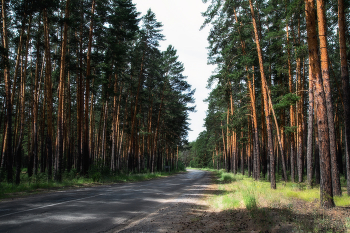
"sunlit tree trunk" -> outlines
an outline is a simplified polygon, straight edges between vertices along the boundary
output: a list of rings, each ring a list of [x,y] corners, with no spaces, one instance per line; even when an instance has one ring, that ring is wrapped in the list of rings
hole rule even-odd
[[[330,143],[331,168],[332,180],[333,194],[339,196],[342,194],[341,189],[339,173],[339,169],[337,164],[336,153],[336,138],[334,121],[334,117],[330,83],[329,66],[329,61],[327,47],[327,36],[325,10],[325,5],[324,0],[317,0],[317,6],[318,28],[318,32],[320,44],[320,59],[323,84],[325,95],[326,101],[328,122]]]
[[[257,25],[255,19],[254,8],[253,10],[252,0],[249,0],[250,7],[251,11],[254,30],[256,47],[257,47],[261,77],[262,85],[262,90],[264,102],[264,107],[266,124],[268,137],[268,150],[270,161],[270,167],[271,187],[272,189],[276,189],[275,171],[275,160],[273,150],[272,131],[271,126],[271,122],[269,113],[268,96],[268,89],[264,71],[262,52],[260,45],[260,43],[257,29]]]
[[[314,76],[314,95],[316,107],[316,111],[318,131],[320,153],[321,175],[320,198],[321,206],[325,208],[330,208],[335,206],[333,201],[332,182],[331,168],[330,147],[330,142],[328,126],[327,111],[325,96],[322,80],[318,54],[318,45],[317,40],[314,3],[313,0],[305,0],[305,9],[307,29],[307,36],[309,51],[309,57],[311,68],[311,72]]]
[[[288,67],[289,87],[289,92],[292,93],[293,93],[293,80],[291,62],[291,56],[289,38],[289,28],[287,23],[286,28],[287,45],[288,61]],[[295,161],[295,150],[294,133],[291,133],[290,138],[290,153],[291,173],[291,181],[294,182],[295,178],[295,165],[294,167]],[[294,107],[292,104],[290,107],[290,127],[294,128],[294,120],[295,122],[294,115]]]

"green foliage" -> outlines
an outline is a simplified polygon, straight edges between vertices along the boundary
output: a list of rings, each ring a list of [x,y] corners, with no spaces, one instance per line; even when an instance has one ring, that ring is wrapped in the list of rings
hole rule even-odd
[[[299,101],[301,97],[293,93],[289,93],[285,95],[280,97],[279,99],[280,99],[278,103],[273,105],[274,109],[277,110],[286,109],[290,107],[291,105],[295,105],[297,101]]]
[[[186,171],[186,167],[185,167],[184,163],[183,163],[180,161],[179,160],[178,167],[178,171]]]
[[[105,178],[105,177],[109,177],[111,175],[111,171],[109,167],[103,165],[103,161],[101,160],[96,162],[90,167],[90,168],[88,172],[88,177],[94,182],[99,182]]]
[[[297,126],[289,127],[291,126],[284,126],[285,132],[288,134],[292,133],[296,133],[297,131]]]

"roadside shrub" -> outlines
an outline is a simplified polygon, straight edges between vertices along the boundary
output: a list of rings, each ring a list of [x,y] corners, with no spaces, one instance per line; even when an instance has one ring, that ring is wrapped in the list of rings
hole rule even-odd
[[[186,171],[186,167],[185,166],[182,162],[178,162],[178,170],[181,171]]]
[[[77,178],[78,173],[77,170],[78,169],[71,169],[69,172],[65,171],[63,175],[63,177],[69,180],[71,180]]]
[[[220,178],[219,180],[225,183],[233,182],[237,180],[236,179],[234,175],[229,173],[222,173]]]

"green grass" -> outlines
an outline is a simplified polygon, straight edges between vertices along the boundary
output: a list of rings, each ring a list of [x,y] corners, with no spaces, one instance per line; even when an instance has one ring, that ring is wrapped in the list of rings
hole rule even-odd
[[[235,174],[225,173],[221,173],[221,178],[220,176],[219,180],[225,183],[232,182],[236,181],[236,179],[234,175]]]
[[[295,184],[288,182],[287,182],[285,186],[286,187],[278,187],[279,192],[287,197],[292,198],[296,198],[301,199],[305,201],[310,202],[314,201],[315,199],[319,199],[320,195],[319,187],[315,187],[311,189],[307,189],[302,186],[298,185],[300,184]]]
[[[4,182],[0,182],[0,199],[8,198],[15,196],[19,196],[53,190],[69,188],[88,186],[106,184],[112,183],[131,182],[141,181],[159,178],[162,177],[177,173],[179,171],[165,172],[146,173],[136,174],[132,173],[128,174],[113,174],[94,171],[90,171],[88,176],[81,176],[74,170],[68,173],[64,172],[62,182],[48,181],[46,173],[40,173],[29,178],[24,169],[21,176],[21,182],[19,185],[11,184]]]
[[[216,174],[220,189],[225,191],[235,193],[230,196],[229,194],[226,198],[231,197],[233,202],[237,200],[242,200],[241,206],[245,206],[247,209],[256,207],[260,205],[259,200],[264,199],[264,205],[276,206],[287,202],[289,198],[295,198],[310,202],[318,201],[320,197],[320,193],[319,186],[316,186],[311,189],[308,189],[305,183],[296,183],[288,182],[286,183],[281,181],[277,182],[277,189],[275,190],[271,189],[268,181],[263,180],[259,181],[255,181],[251,178],[238,174],[227,173],[223,170],[207,169],[200,169],[214,172]],[[350,197],[346,194],[346,190],[343,188],[343,196],[339,197],[334,197],[334,199],[336,206],[350,206]],[[225,209],[228,208],[224,202],[221,206]]]
[[[208,204],[218,212],[225,211],[233,211],[233,213],[248,213],[251,219],[254,219],[254,224],[257,224],[257,228],[261,229],[265,228],[270,230],[274,227],[279,227],[275,224],[292,224],[293,229],[297,232],[343,232],[346,228],[350,233],[350,217],[344,216],[344,220],[334,219],[329,216],[324,214],[319,206],[319,202],[320,194],[319,187],[315,187],[308,189],[305,183],[282,182],[279,178],[276,189],[271,189],[270,182],[263,179],[256,181],[253,178],[237,174],[228,173],[223,170],[205,169],[200,169],[214,172],[216,176],[217,190],[215,194],[211,195],[208,199]],[[344,189],[343,196],[334,198],[336,206],[350,206],[350,199]],[[299,200],[303,200],[307,202],[313,202],[317,204],[309,204],[307,208],[315,208],[313,209],[307,209],[305,213],[299,214],[300,207],[303,208]],[[309,211],[313,213],[304,215]],[[273,221],[277,218],[276,222]]]
[[[335,196],[334,199],[336,206],[340,206],[344,207],[348,206],[349,208],[350,204],[350,196],[347,195],[345,191],[343,191],[343,195],[341,197]],[[349,219],[350,221],[350,218]],[[349,223],[350,225],[350,222]]]
[[[256,225],[256,229],[270,231],[274,228],[285,227],[295,230],[295,232],[350,232],[350,217],[336,214],[334,218],[332,212],[328,212],[320,207],[320,195],[319,186],[308,189],[306,183],[295,183],[282,181],[281,177],[276,175],[277,181],[277,185],[276,189],[271,189],[271,183],[263,178],[259,181],[255,181],[253,178],[239,174],[226,173],[225,170],[205,169],[199,169],[213,172],[216,177],[215,182],[217,186],[216,190],[208,198],[208,204],[214,209],[216,213],[239,213],[239,216],[246,220],[253,221],[252,225]],[[350,197],[346,195],[346,190],[343,186],[343,197],[334,197],[336,206],[350,206]],[[237,223],[233,219],[231,225]],[[305,203],[310,201],[311,204]]]
[[[255,194],[253,190],[245,190],[245,192],[243,194],[243,201],[245,205],[245,206],[248,210],[252,210],[257,208],[257,205],[256,198]]]

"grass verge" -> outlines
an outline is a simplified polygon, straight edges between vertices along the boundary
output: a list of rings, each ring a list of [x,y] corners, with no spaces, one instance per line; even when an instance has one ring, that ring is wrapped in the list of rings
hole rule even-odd
[[[287,229],[293,229],[292,232],[350,232],[350,220],[349,216],[350,198],[344,190],[343,196],[334,198],[337,208],[326,210],[320,208],[319,201],[320,192],[318,186],[308,190],[305,184],[299,184],[288,182],[278,182],[275,190],[271,189],[269,181],[256,181],[249,177],[238,174],[227,173],[223,170],[202,169],[216,173],[217,192],[208,199],[208,204],[218,212],[229,211],[232,213],[247,213],[247,226],[256,226],[256,229],[263,229],[268,231],[289,232]]]
[[[89,174],[89,176],[83,176],[79,174],[73,170],[72,172],[64,172],[62,182],[48,181],[46,173],[40,173],[29,178],[27,176],[24,171],[22,175],[21,183],[19,185],[11,184],[4,182],[0,182],[0,200],[2,199],[18,197],[27,195],[55,190],[59,190],[72,188],[76,188],[90,186],[95,186],[114,183],[132,182],[148,180],[154,179],[171,175],[181,171],[146,173],[134,174],[135,173],[125,174],[105,174],[97,173]]]

